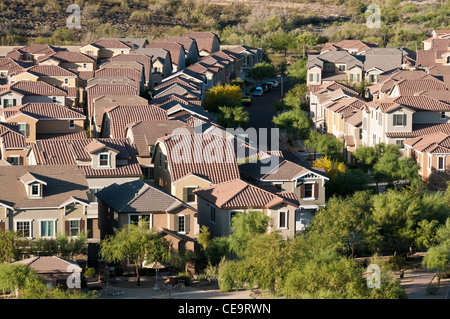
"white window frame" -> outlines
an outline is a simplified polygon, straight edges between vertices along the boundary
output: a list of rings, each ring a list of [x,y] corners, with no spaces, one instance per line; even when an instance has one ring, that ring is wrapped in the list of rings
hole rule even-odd
[[[446,157],[444,156],[438,156],[437,159],[437,171],[440,172],[445,172],[446,170]],[[442,159],[442,168],[440,168],[440,159]]]
[[[75,129],[75,121],[73,120],[69,120],[69,129]]]
[[[27,126],[28,128],[28,123],[18,123],[17,125],[19,132],[23,134],[26,137],[28,137],[27,132],[28,131]],[[22,132],[21,128],[20,130],[21,125],[25,125],[25,132]]]
[[[33,219],[19,219],[14,221],[14,231],[17,232],[18,232],[17,224],[20,222],[29,223],[29,228],[30,236],[23,238],[32,239],[33,237]]]
[[[428,154],[428,159],[427,157],[428,163],[428,172],[430,172],[432,167],[432,158],[431,154]]]
[[[99,167],[110,167],[111,165],[110,160],[110,156],[109,152],[103,152],[98,155],[99,159],[97,160],[99,161],[98,164]],[[107,157],[107,165],[103,165],[101,164],[102,160],[102,155],[106,155]]]
[[[304,187],[304,193],[305,197],[301,199],[304,200],[315,200],[316,198],[314,196],[314,186],[315,182],[305,182],[303,183]],[[306,197],[306,185],[312,185],[311,192],[311,197]]]
[[[243,210],[232,210],[228,211],[228,229],[231,229],[232,228],[231,221],[231,217],[232,219],[231,215],[234,214],[240,213],[245,211]]]
[[[151,229],[153,226],[153,214],[149,213],[150,214],[144,213],[129,213],[127,217],[127,223],[130,224],[131,216],[138,216],[138,223],[142,218],[144,216],[149,216],[149,228]]]
[[[182,234],[186,234],[186,215],[184,214],[183,214],[176,215],[176,218],[178,218],[178,226],[177,233]],[[183,230],[180,230],[180,224],[181,226],[180,219],[183,218]]]
[[[405,122],[406,116],[406,114],[402,113],[398,113],[400,114],[393,114],[393,126],[398,127],[402,127],[406,126]],[[401,124],[397,124],[397,123],[396,119],[400,116],[401,118]]]
[[[39,221],[38,219],[39,225],[39,238],[45,238],[52,239],[56,238],[56,237],[57,219],[40,219]],[[52,231],[53,235],[51,236],[42,236],[42,222],[53,222],[53,229]]]
[[[30,197],[36,198],[38,197],[42,197],[42,185],[38,183],[34,183],[29,186],[30,188]],[[36,186],[38,187],[38,194],[33,194],[33,187]]]
[[[77,238],[77,236],[75,235],[71,235],[72,231],[72,227],[71,222],[76,221],[78,221],[78,231],[75,233],[81,232],[81,218],[73,218],[66,220],[69,221],[69,236],[72,238]]]
[[[287,210],[282,210],[278,212],[278,229],[289,229],[288,224],[289,226],[289,219],[288,221],[289,211]],[[285,226],[281,226],[281,216],[283,212],[285,215]]]
[[[194,195],[194,201],[189,201],[188,198],[189,197],[188,194],[188,189],[194,189],[194,190],[198,188],[198,186],[190,185],[192,186],[187,186],[183,187],[186,189],[186,203],[196,203],[195,199],[196,197],[195,193]]]
[[[12,155],[8,157],[11,159],[11,163],[13,165],[20,165],[20,155]],[[17,159],[17,164],[15,164],[12,160],[13,159]]]

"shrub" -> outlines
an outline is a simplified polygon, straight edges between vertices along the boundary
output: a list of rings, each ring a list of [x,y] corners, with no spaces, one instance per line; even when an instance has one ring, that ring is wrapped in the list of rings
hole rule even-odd
[[[191,275],[189,273],[185,272],[181,272],[179,273],[178,274],[178,280],[184,280],[184,282],[185,286],[189,286],[191,282]]]
[[[85,275],[87,278],[91,278],[95,276],[95,272],[96,273],[94,268],[88,268],[85,273]]]

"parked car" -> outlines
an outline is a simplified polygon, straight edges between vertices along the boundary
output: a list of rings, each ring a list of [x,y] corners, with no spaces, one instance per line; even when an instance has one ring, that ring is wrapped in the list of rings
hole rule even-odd
[[[271,90],[273,89],[273,84],[269,81],[264,84],[267,85],[268,89]]]
[[[272,84],[273,88],[274,86],[275,88],[279,86],[279,84],[277,80],[273,79],[268,81],[268,82]]]
[[[257,86],[253,92],[253,95],[256,96],[262,96],[264,93],[263,88],[258,86],[258,88]]]
[[[266,84],[262,84],[261,86],[263,90],[264,93],[266,93],[270,90],[268,86]]]
[[[251,96],[249,95],[243,95],[241,101],[242,105],[246,106],[250,106],[251,104]]]

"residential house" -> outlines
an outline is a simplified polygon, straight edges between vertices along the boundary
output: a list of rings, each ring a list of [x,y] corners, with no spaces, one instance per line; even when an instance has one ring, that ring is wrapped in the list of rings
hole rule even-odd
[[[299,203],[294,193],[290,192],[275,193],[256,186],[239,179],[235,179],[211,186],[198,189],[194,192],[198,199],[198,218],[200,226],[207,226],[212,236],[228,236],[232,227],[232,219],[238,213],[246,213],[250,211],[259,211],[270,217],[269,226],[269,231],[275,231],[285,237],[294,237],[296,233],[302,230],[301,224],[295,220],[296,211],[299,205]]]
[[[105,110],[105,113],[103,119],[101,137],[122,138],[126,137],[126,131],[127,125],[140,121],[147,121],[168,120],[167,113],[165,110],[155,105],[118,105]]]
[[[78,78],[77,73],[68,70],[61,67],[57,65],[35,65],[22,72],[17,74],[12,77],[10,82],[29,81],[43,81],[47,83],[61,87],[69,87],[78,88]]]
[[[4,109],[28,103],[57,103],[64,106],[74,104],[74,101],[68,99],[68,92],[67,88],[59,87],[47,83],[42,81],[21,81],[0,87],[0,109]]]
[[[147,180],[154,181],[154,167],[151,160],[153,155],[154,149],[157,139],[174,133],[174,132],[194,134],[194,128],[190,125],[188,123],[177,120],[159,120],[157,121],[140,121],[127,125],[126,132],[126,136],[132,143],[136,145],[137,153],[137,158],[141,166],[144,176]]]
[[[235,156],[233,145],[230,141],[218,135],[212,134],[171,134],[158,139],[155,145],[153,155],[152,161],[154,165],[154,183],[161,188],[190,205],[197,208],[197,199],[194,191],[199,188],[207,187],[230,180],[239,179],[239,172]]]
[[[5,78],[8,83],[10,83],[8,79],[16,74],[24,72],[24,71],[32,65],[31,62],[26,62],[19,60],[15,60],[11,58],[0,58],[0,77]]]
[[[62,50],[62,49],[45,44],[31,44],[25,46],[16,48],[9,52],[5,57],[20,61],[25,61],[29,62],[33,64],[37,64],[39,58]]]
[[[257,64],[262,62],[263,50],[259,48],[255,48],[244,45],[222,45],[220,50],[228,54],[228,51],[241,55],[243,57],[242,62],[242,72],[239,74],[235,71],[236,76],[242,78],[240,79],[247,80],[247,71],[254,67]]]
[[[189,32],[185,34],[184,33],[183,37],[191,38],[195,40],[198,48],[199,56],[206,56],[220,50],[220,41],[219,37],[215,34],[211,32]]]
[[[142,220],[148,223],[150,228],[157,230],[163,237],[169,241],[173,250],[183,254],[186,250],[195,251],[195,234],[197,219],[197,213],[195,209],[189,205],[159,188],[140,180],[134,181],[122,184],[113,184],[96,193],[98,199],[99,213],[99,226],[102,239],[107,235],[114,235],[114,229],[120,229],[129,224],[137,224]]]
[[[180,77],[175,77],[167,81],[161,83],[154,88],[153,97],[155,99],[169,95],[174,94],[185,97],[190,99],[194,99],[203,100],[202,83],[196,82],[191,79]]]
[[[152,61],[152,57],[145,54],[136,54],[135,52],[128,54],[121,54],[114,56],[109,59],[112,62],[120,62],[131,61],[139,63],[143,66],[143,70],[145,86],[148,87],[153,87],[152,75],[153,67]]]
[[[316,211],[325,206],[325,182],[329,179],[323,169],[310,167],[305,163],[295,162],[276,155],[271,155],[268,157],[262,157],[258,160],[239,165],[239,169],[242,179],[260,187],[267,187],[278,194],[284,192],[294,193],[299,203],[295,214],[296,228],[298,230],[302,229],[312,218]]]
[[[172,42],[177,43],[183,46],[185,50],[185,62],[186,66],[188,66],[198,61],[200,56],[196,40],[192,38],[185,36],[174,36],[170,37],[167,37],[159,40],[158,42]]]
[[[91,126],[94,137],[100,137],[102,131],[103,119],[105,112],[109,109],[121,105],[148,105],[148,101],[144,98],[137,95],[133,96],[121,96],[110,95],[106,96],[101,96],[92,100],[93,113]]]
[[[84,127],[85,115],[80,112],[57,103],[26,103],[26,104],[4,109],[0,116],[1,122],[10,123],[17,123],[18,129],[26,138],[26,142],[34,142],[38,139],[40,134],[67,134],[80,132],[84,132]]]
[[[398,48],[388,47],[390,48],[371,48],[365,52],[364,69],[365,79],[366,83],[373,84],[378,83],[378,78],[380,74],[394,70],[401,69],[404,65],[404,51]]]
[[[429,183],[430,186],[436,187],[442,191],[445,191],[447,187],[447,182],[450,176],[450,136],[448,132],[447,133],[439,131],[428,135],[420,136],[405,140],[404,144],[406,148],[406,155],[414,159],[419,164],[420,168],[419,173],[424,181]]]
[[[95,71],[95,75],[94,79],[97,78],[109,78],[113,80],[117,78],[131,79],[139,94],[144,88],[144,74],[142,70],[137,70],[133,68],[127,67],[119,67],[110,66],[106,67],[103,67]],[[109,63],[114,63],[113,61]],[[89,84],[92,82],[88,82]]]
[[[83,45],[80,49],[80,52],[86,55],[96,58],[98,62],[100,62],[105,59],[107,59],[120,54],[130,54],[134,47],[133,44],[116,39],[100,39],[92,43]]]
[[[150,104],[158,107],[165,110],[167,113],[168,118],[172,119],[188,114],[192,114],[200,118],[209,119],[214,117],[211,114],[204,110],[202,106],[201,101],[195,98],[191,99],[177,94],[171,94],[162,97],[156,98],[150,101]]]
[[[74,51],[57,51],[57,52],[46,55],[38,58],[38,63],[41,65],[57,65],[65,69],[73,71],[95,71],[97,67],[97,63],[95,59],[90,56]]]
[[[12,165],[27,165],[26,157],[29,147],[29,143],[27,143],[25,135],[20,132],[18,123],[0,123],[0,160],[4,161],[4,165],[8,163]]]
[[[378,143],[382,142],[388,144],[398,144],[404,152],[404,142],[406,138],[410,137],[413,132],[417,130],[417,125],[422,126],[436,125],[450,122],[450,104],[435,99],[424,95],[412,96],[405,95],[393,98],[368,102],[367,107],[363,109],[362,118],[362,136],[364,145],[373,146]]]
[[[29,166],[11,166],[0,166],[0,174],[2,178],[0,185],[0,229],[13,230],[23,237],[29,239],[55,239],[59,232],[71,237],[80,232],[89,233],[89,239],[99,238],[96,224],[91,221],[87,211],[89,207],[88,192],[88,185],[83,170],[75,165]]]
[[[115,183],[120,184],[137,180],[143,175],[136,157],[136,147],[126,139],[92,139],[88,138],[80,139],[53,139],[39,140],[34,143],[31,148],[28,155],[28,163],[36,167],[52,167],[59,165],[77,165],[81,170],[87,182],[89,196],[87,198],[90,204],[86,212],[89,217],[97,221],[98,215],[97,199],[94,194],[104,188]]]
[[[307,65],[306,63],[307,75],[307,85],[316,84],[316,85],[333,81],[347,81],[351,83],[358,83],[363,80],[364,75],[363,70],[364,56],[353,55],[345,51],[327,51],[318,55],[309,55]]]
[[[176,42],[169,42],[165,41],[167,42],[157,42],[145,45],[146,48],[158,48],[163,49],[170,52],[172,64],[172,72],[176,72],[185,68],[186,66],[186,52],[184,46]]]
[[[145,38],[131,38],[119,37],[117,38],[99,38],[102,40],[118,40],[125,43],[130,44],[134,47],[132,48],[141,48],[145,47],[146,44],[148,44],[148,40]]]
[[[345,51],[353,55],[364,55],[372,48],[377,48],[379,44],[365,42],[360,40],[349,40],[345,39],[347,40],[343,40],[333,43],[329,42],[325,44],[321,51],[321,53],[336,51]]]
[[[20,260],[12,264],[20,264],[25,265],[32,269],[45,283],[50,288],[62,287],[65,289],[74,289],[71,287],[67,287],[67,281],[74,272],[81,274],[83,269],[74,261],[56,256],[37,256]],[[73,287],[76,289],[82,287]]]
[[[158,85],[161,81],[173,73],[173,67],[172,58],[170,52],[161,48],[138,48],[131,53],[136,54],[143,54],[151,57],[152,66],[151,77],[152,82],[152,87]]]

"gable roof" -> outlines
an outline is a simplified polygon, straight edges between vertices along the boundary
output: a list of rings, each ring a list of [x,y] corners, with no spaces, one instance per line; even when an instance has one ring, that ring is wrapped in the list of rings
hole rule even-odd
[[[432,134],[421,136],[404,141],[404,144],[411,147],[420,152],[426,152],[432,154],[450,154],[450,134],[441,132],[437,132]]]
[[[365,42],[360,40],[356,40],[346,39],[333,43],[329,43],[331,42],[326,43],[322,49],[321,52],[332,51],[340,51],[338,50],[352,51],[356,50],[356,54],[360,54],[371,49],[372,48],[378,47],[378,44]]]
[[[96,196],[107,205],[119,213],[146,212],[164,212],[168,213],[180,207],[187,207],[194,211],[196,210],[179,199],[159,188],[149,184],[141,180],[137,180],[119,185],[115,183],[107,187],[96,193]]]
[[[169,135],[158,139],[156,145],[163,143],[166,148],[171,180],[175,182],[188,175],[196,175],[215,184],[230,180],[239,178],[239,172],[232,143],[227,139],[215,134],[185,134],[183,135]]]
[[[25,114],[29,116],[39,120],[52,119],[63,119],[67,120],[74,119],[86,119],[85,115],[78,111],[67,107],[57,103],[26,103],[26,104],[13,107],[2,110],[5,117],[5,120],[9,119],[19,114]]]
[[[189,32],[187,33],[182,36],[194,39],[195,39],[199,52],[204,51],[205,51],[209,53],[213,53],[213,45],[215,38],[220,44],[220,40],[216,33],[208,32]]]
[[[239,179],[235,179],[208,187],[199,189],[194,191],[196,195],[204,199],[210,203],[222,209],[272,208],[282,204],[286,204],[297,207],[300,205],[294,194],[294,196],[288,196],[293,194],[281,196],[275,193],[253,185]]]
[[[67,96],[68,92],[62,88],[50,84],[43,81],[20,81],[4,86],[1,91],[0,94],[1,95],[8,92],[13,91],[23,96],[28,95],[53,96]]]
[[[28,147],[28,143],[26,142],[26,138],[18,129],[17,123],[0,123],[0,139],[5,149],[14,148],[22,148],[24,149]]]
[[[82,170],[75,165],[58,165],[54,166],[38,165],[15,165],[11,166],[0,166],[0,178],[3,182],[0,185],[0,204],[4,204],[17,209],[35,207],[58,207],[72,198],[87,204],[88,202],[88,187],[87,182]],[[38,179],[46,183],[43,188],[42,199],[29,199],[26,193],[25,187],[19,179],[29,172]]]
[[[56,256],[36,256],[30,258],[21,260],[14,263],[15,264],[23,264],[28,266],[33,269],[35,273],[42,274],[68,273],[71,273],[77,267],[81,273],[82,268],[74,261],[63,258]]]
[[[68,70],[56,65],[35,65],[28,68],[22,72],[22,73],[26,72],[34,75],[38,77],[77,77],[76,73]]]
[[[134,53],[126,54],[121,54],[114,56],[109,59],[111,61],[134,61],[139,63],[143,65],[144,67],[144,78],[146,82],[149,82],[150,80],[152,69],[152,58],[149,56],[145,54],[141,54],[135,53],[135,51],[132,52]]]

